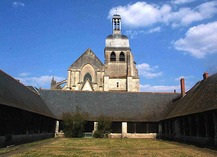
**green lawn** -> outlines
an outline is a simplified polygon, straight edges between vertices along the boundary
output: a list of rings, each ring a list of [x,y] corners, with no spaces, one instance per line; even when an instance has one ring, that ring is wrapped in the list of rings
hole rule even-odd
[[[48,156],[54,157],[58,156],[83,157],[115,157],[119,156],[124,157],[138,157],[147,156],[156,157],[160,156],[169,157],[184,157],[190,156],[194,157],[195,156],[208,157],[217,156],[217,151],[212,150],[204,148],[200,148],[193,146],[181,144],[177,143],[151,139],[97,139],[91,138],[93,139],[81,138],[58,138],[54,139],[50,139],[32,143],[18,146],[11,148],[4,148],[0,149],[0,155],[6,156],[7,155],[17,157],[29,156],[30,157],[50,157]]]

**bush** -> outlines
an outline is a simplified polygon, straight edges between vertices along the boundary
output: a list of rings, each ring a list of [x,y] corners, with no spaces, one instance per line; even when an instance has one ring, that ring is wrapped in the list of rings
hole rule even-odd
[[[94,132],[93,137],[98,138],[103,138],[108,137],[108,133],[110,132],[111,122],[111,118],[104,116],[100,116],[98,119],[98,126],[96,131]]]
[[[104,133],[98,130],[96,130],[93,135],[93,137],[98,138],[103,138],[104,137]]]
[[[78,109],[77,107],[75,112],[70,112],[64,113],[62,119],[63,117],[63,126],[64,124],[63,130],[64,132],[66,137],[82,137],[83,135],[84,127],[85,123],[85,119],[86,119],[88,115],[86,113],[82,113],[79,108]]]

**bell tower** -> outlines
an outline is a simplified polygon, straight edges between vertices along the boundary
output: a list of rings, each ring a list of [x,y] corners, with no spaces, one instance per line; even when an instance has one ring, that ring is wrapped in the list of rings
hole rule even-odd
[[[120,15],[117,15],[117,14],[113,16],[112,21],[113,34],[121,34],[121,19]]]
[[[112,34],[108,36],[107,37],[105,43],[106,45],[104,50],[105,60],[105,65],[104,86],[104,91],[134,91],[138,92],[139,90],[139,82],[138,71],[137,71],[133,56],[131,52],[128,36],[122,35],[121,30],[121,16],[116,14],[112,16]]]

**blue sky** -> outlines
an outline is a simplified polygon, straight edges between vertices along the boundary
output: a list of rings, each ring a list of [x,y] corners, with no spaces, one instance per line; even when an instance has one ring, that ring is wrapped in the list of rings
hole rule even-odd
[[[33,85],[37,87],[50,88],[50,81],[53,76],[59,81],[67,78],[67,69],[86,49],[90,48],[104,64],[104,49],[106,36],[112,33],[111,17],[116,12],[122,16],[122,34],[129,36],[131,49],[138,69],[140,77],[141,91],[167,92],[171,92],[175,89],[180,92],[179,79],[184,76],[186,83],[186,88],[189,89],[198,81],[202,79],[202,75],[205,71],[212,74],[217,72],[217,1],[195,0],[156,0],[148,1],[120,0],[107,0],[105,1],[97,0],[35,0],[37,1],[23,0],[15,1],[11,0],[0,0],[0,68],[10,75],[18,79],[26,85]]]

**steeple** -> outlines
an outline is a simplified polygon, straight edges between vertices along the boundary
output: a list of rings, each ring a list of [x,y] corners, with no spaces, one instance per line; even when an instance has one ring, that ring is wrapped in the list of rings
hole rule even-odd
[[[112,20],[113,34],[121,34],[121,19],[120,15],[115,14],[115,16],[114,14]]]
[[[117,14],[114,14],[112,18],[112,29],[113,33],[111,35],[107,36],[106,41],[106,48],[126,48],[130,49],[129,41],[128,37],[122,34],[121,33],[121,16]]]

